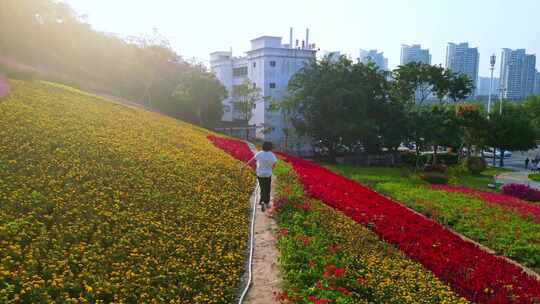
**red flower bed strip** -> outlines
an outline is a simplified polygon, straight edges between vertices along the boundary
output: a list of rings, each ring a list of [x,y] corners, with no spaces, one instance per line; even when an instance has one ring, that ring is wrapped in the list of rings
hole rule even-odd
[[[488,203],[495,204],[528,218],[532,218],[536,222],[540,222],[540,205],[530,203],[508,195],[480,191],[464,187],[460,187],[444,185],[432,185],[433,189],[443,190],[448,192],[461,193],[476,197]]]
[[[208,135],[207,138],[217,147],[223,150],[235,158],[241,161],[246,162],[250,160],[253,156],[252,152],[246,143],[238,140],[229,139],[212,135]],[[254,167],[254,165],[252,162],[251,166]]]
[[[356,182],[349,180],[315,164],[292,156],[281,154],[284,159],[292,164],[306,190],[310,195],[343,212],[356,221],[369,227],[387,242],[394,244],[411,258],[420,262],[438,277],[449,284],[456,292],[468,299],[477,303],[540,303],[540,281],[525,272],[519,267],[501,257],[486,252],[473,243],[465,240],[444,227],[365,187]]]

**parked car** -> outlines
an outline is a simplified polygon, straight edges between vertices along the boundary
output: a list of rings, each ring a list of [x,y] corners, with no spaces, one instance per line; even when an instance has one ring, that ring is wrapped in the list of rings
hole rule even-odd
[[[493,150],[492,148],[488,148],[483,151],[483,153],[484,157],[491,158],[493,158]],[[504,151],[504,158],[509,158],[512,156],[512,152],[510,151]],[[501,156],[500,150],[496,149],[495,152],[495,158],[500,158]]]

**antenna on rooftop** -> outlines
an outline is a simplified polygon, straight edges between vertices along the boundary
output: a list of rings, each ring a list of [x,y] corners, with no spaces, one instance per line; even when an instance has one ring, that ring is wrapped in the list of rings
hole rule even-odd
[[[290,27],[289,47],[292,48],[293,48],[293,29],[294,28]]]
[[[310,49],[309,48],[309,28],[306,28],[306,35],[305,42],[306,48]]]

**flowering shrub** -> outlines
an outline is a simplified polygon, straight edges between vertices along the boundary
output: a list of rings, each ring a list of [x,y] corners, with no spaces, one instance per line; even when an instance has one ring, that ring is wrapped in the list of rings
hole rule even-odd
[[[342,212],[356,221],[369,227],[386,241],[395,245],[409,257],[420,262],[438,277],[449,284],[458,293],[470,300],[479,303],[532,303],[540,301],[540,281],[524,272],[521,268],[501,258],[483,250],[474,244],[465,240],[433,221],[413,212],[401,205],[353,181],[346,179],[310,162],[283,154],[284,159],[291,163],[308,193]]]
[[[0,303],[233,303],[244,268],[249,207],[247,203],[255,181],[252,174],[239,169],[238,163],[206,139],[206,132],[175,120],[152,113],[111,103],[89,94],[50,83],[13,81],[11,95],[0,104]]]
[[[280,207],[275,215],[280,229],[278,236],[278,246],[281,252],[280,264],[287,289],[276,297],[283,303],[466,303],[466,299],[460,298],[430,272],[419,264],[407,258],[393,247],[379,240],[373,232],[355,222],[343,214],[327,206],[316,200],[305,197],[294,172],[281,163],[276,169],[277,181],[276,190]]]
[[[532,218],[535,222],[540,222],[540,205],[534,204],[509,195],[501,194],[490,192],[485,192],[464,187],[440,185],[433,185],[433,189],[443,190],[449,192],[461,193],[482,199],[483,201],[497,205],[517,213],[527,218]]]
[[[527,185],[519,184],[507,184],[502,187],[502,193],[525,200],[536,202],[540,202],[540,191],[537,190]]]

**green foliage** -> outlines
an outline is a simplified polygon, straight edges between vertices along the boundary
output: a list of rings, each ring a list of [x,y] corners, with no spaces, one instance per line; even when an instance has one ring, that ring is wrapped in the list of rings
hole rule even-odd
[[[470,96],[474,89],[473,80],[468,77],[467,75],[463,74],[451,73],[448,80],[447,79],[448,87],[447,96],[455,102],[463,100]]]
[[[528,117],[524,107],[520,104],[509,103],[504,103],[502,114],[496,109],[491,113],[488,126],[489,131],[486,138],[486,142],[489,146],[499,148],[501,152],[508,151],[525,151],[536,147],[536,143],[535,141],[536,135],[533,127]],[[504,157],[500,157],[501,168],[503,165]]]
[[[474,87],[472,81],[465,75],[454,73],[447,69],[438,66],[416,62],[412,62],[405,65],[401,65],[397,69],[393,71],[393,93],[394,97],[413,106],[416,104],[421,105],[429,98],[432,92],[441,100],[447,96],[455,102],[465,99],[471,94]]]
[[[433,157],[433,153],[426,153],[416,156],[416,154],[409,152],[405,152],[401,154],[401,158],[403,163],[411,166],[415,166],[418,160],[419,166],[424,166],[425,164],[432,163]],[[437,156],[438,162],[446,165],[451,166],[458,164],[458,155],[454,153],[438,153]]]
[[[486,170],[487,166],[486,161],[481,157],[474,156],[470,156],[465,160],[466,166],[470,173],[475,174],[473,175],[478,175],[485,170]]]
[[[528,175],[529,179],[539,182],[540,182],[540,173],[532,173],[534,174],[530,174]]]
[[[234,86],[233,93],[232,92],[233,103],[236,111],[240,113],[243,120],[248,121],[252,118],[254,109],[257,102],[261,101],[262,98],[261,93],[261,88],[254,86],[247,78],[242,84]]]
[[[193,123],[209,128],[214,127],[216,122],[220,121],[223,114],[222,100],[227,97],[227,92],[213,74],[201,70],[184,74],[180,80],[180,83],[173,94],[179,104],[173,104],[171,111],[178,108],[177,115],[178,117]]]
[[[540,138],[540,95],[535,95],[537,96],[531,96],[527,98],[523,104],[525,111],[530,122],[535,131],[536,138]]]
[[[332,159],[335,155],[339,146],[352,146],[360,141],[367,150],[376,149],[381,146],[380,137],[385,113],[389,110],[386,106],[388,101],[388,84],[385,73],[379,70],[373,65],[355,64],[343,57],[335,63],[328,58],[319,61],[312,61],[291,79],[288,86],[289,96],[284,104],[293,114],[291,118],[294,126],[300,134],[312,137],[319,145],[327,150]]]
[[[426,172],[421,175],[421,178],[427,182],[431,184],[444,184],[448,183],[449,179],[448,175],[444,173],[433,171],[429,172]]]
[[[460,130],[462,133],[461,140],[462,145],[467,147],[470,152],[472,145],[479,147],[484,146],[488,131],[488,121],[486,116],[478,104],[470,103],[465,103],[463,104],[456,105],[456,113]]]

